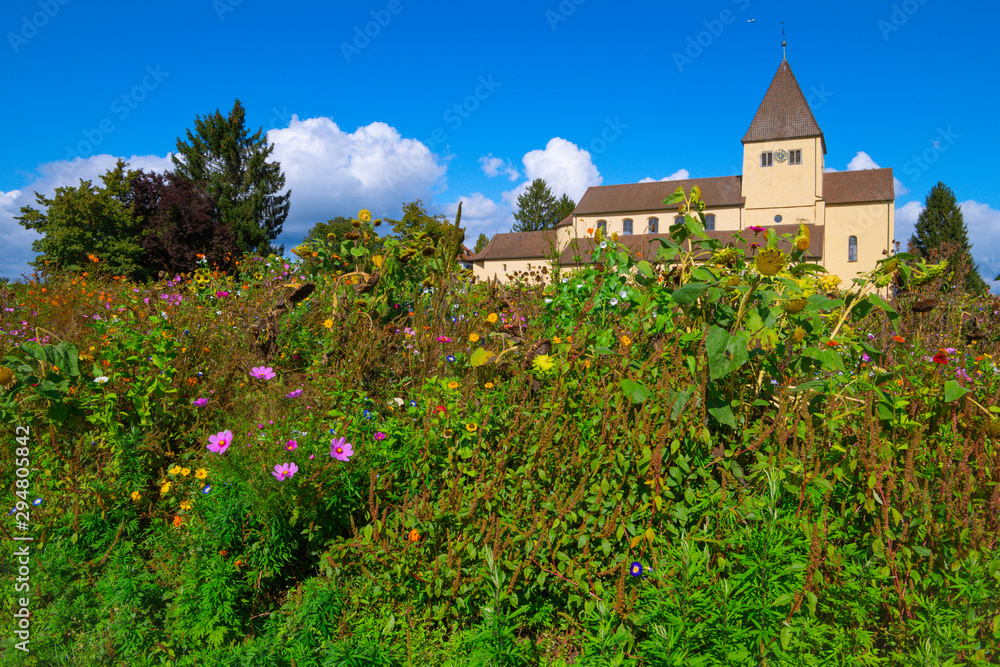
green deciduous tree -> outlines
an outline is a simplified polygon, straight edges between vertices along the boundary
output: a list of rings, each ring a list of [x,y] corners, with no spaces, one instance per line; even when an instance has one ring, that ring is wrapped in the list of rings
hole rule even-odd
[[[132,214],[130,181],[136,172],[127,172],[125,163],[119,159],[116,167],[101,177],[103,187],[81,180],[78,187],[58,187],[51,199],[36,192],[36,200],[40,210],[30,206],[22,207],[20,216],[14,218],[24,227],[42,234],[42,238],[33,242],[32,249],[40,254],[32,264],[36,268],[47,267],[57,269],[90,264],[89,255],[98,258],[102,267],[118,275],[124,275],[137,280],[145,279],[149,274],[144,264],[145,253],[140,240],[141,224]]]
[[[215,199],[220,219],[233,233],[240,252],[270,251],[270,242],[279,235],[289,211],[290,191],[281,192],[285,185],[285,177],[278,162],[268,160],[273,151],[261,129],[250,136],[245,124],[245,109],[237,98],[227,117],[218,111],[206,117],[196,116],[194,132],[187,130],[187,142],[177,139],[177,153],[173,157],[176,172],[200,184]]]
[[[571,215],[576,206],[576,203],[564,193],[555,205],[554,216],[558,223],[560,222],[568,216]]]
[[[329,241],[332,243],[339,243],[345,239],[347,234],[353,230],[352,223],[352,219],[344,216],[338,216],[325,222],[318,222],[308,232],[304,240],[307,243],[311,241]]]
[[[968,233],[961,209],[957,205],[955,196],[952,190],[941,181],[931,189],[925,200],[924,208],[919,217],[909,243],[912,249],[924,259],[930,259],[946,244],[951,244],[947,250],[949,265],[955,267],[964,263],[967,267],[964,286],[968,289],[977,291],[985,289],[986,285],[976,269],[971,254],[971,246],[968,240]]]
[[[391,225],[394,233],[404,239],[414,239],[420,232],[424,234],[436,243],[446,234],[450,234],[454,228],[443,214],[433,216],[428,213],[423,204],[421,199],[412,202],[404,203],[402,208],[403,212],[402,218],[398,220],[387,219],[386,222]]]
[[[513,232],[536,231],[553,228],[559,220],[556,216],[556,199],[544,179],[534,179],[524,193],[517,198],[517,210],[513,214],[516,221],[513,227]]]

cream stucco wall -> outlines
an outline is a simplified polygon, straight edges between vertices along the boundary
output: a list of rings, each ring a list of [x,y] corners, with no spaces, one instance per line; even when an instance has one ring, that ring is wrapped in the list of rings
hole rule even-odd
[[[826,206],[826,218],[823,265],[826,269],[844,280],[842,287],[849,287],[851,279],[859,273],[873,269],[878,261],[884,258],[891,248],[894,232],[894,208],[892,202],[883,203],[830,205]],[[849,239],[852,235],[857,237],[857,262],[848,262]]]
[[[543,266],[547,267],[550,276],[552,271],[551,261],[547,258],[511,259],[477,261],[473,263],[473,275],[479,280],[491,280],[495,278],[501,282],[507,282],[507,274],[512,275],[516,272],[528,272],[539,269]],[[546,275],[542,274],[544,280]]]
[[[607,234],[623,234],[623,221],[630,218],[633,222],[633,235],[648,233],[648,222],[650,218],[657,218],[659,222],[658,227],[658,233],[666,233],[678,215],[676,209],[663,211],[636,211],[627,213],[599,215],[574,216],[574,225],[576,237],[585,238],[592,235],[587,233],[587,229],[595,229],[599,221],[603,220],[607,221]],[[703,212],[706,216],[711,214],[716,216],[715,230],[741,230],[742,216],[741,207],[729,207],[708,208]],[[569,235],[567,241],[573,236]]]

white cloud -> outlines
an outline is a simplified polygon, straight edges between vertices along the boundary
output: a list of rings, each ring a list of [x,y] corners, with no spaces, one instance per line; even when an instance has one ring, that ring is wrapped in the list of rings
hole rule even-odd
[[[968,231],[969,240],[972,246],[973,259],[977,266],[983,279],[990,285],[993,292],[1000,292],[1000,281],[992,280],[1000,274],[1000,210],[994,209],[988,205],[971,200],[959,203]]]
[[[398,216],[403,202],[423,198],[427,204],[445,175],[446,167],[421,141],[402,137],[396,129],[382,122],[375,122],[351,132],[342,131],[330,118],[320,117],[302,120],[293,115],[288,127],[269,131],[267,137],[274,146],[273,158],[279,161],[286,176],[286,187],[292,190],[290,213],[279,240],[287,246],[297,244],[314,224],[339,215],[354,216],[359,209],[368,208],[377,217]]]
[[[352,216],[363,207],[372,210],[376,217],[398,216],[403,202],[422,198],[430,209],[435,189],[442,185],[446,170],[445,160],[436,156],[420,141],[402,137],[397,130],[384,123],[375,122],[351,132],[342,131],[331,119],[324,117],[301,120],[293,115],[286,128],[270,130],[267,137],[274,146],[272,157],[280,162],[286,177],[286,187],[292,190],[290,213],[277,242],[288,247],[297,244],[314,224],[339,215]],[[96,155],[85,159],[61,160],[39,165],[33,181],[21,189],[0,194],[0,274],[15,279],[30,270],[26,263],[34,258],[30,245],[39,235],[22,228],[14,219],[24,205],[35,205],[35,190],[50,197],[58,186],[78,186],[80,178],[99,184],[101,175],[113,168],[118,158],[111,155]],[[162,172],[173,168],[170,156],[145,155],[127,158],[130,168]]]
[[[917,201],[909,201],[904,206],[895,206],[894,216],[895,240],[899,242],[901,251],[906,251],[908,241],[913,234],[915,229],[915,225],[919,216],[923,209],[923,205]]]
[[[509,206],[514,207],[518,196],[525,191],[533,180],[539,178],[544,179],[556,197],[566,194],[577,203],[589,187],[602,184],[602,178],[592,160],[589,152],[562,138],[556,137],[549,140],[544,149],[538,149],[528,152],[523,159],[526,180],[514,189],[503,193],[502,198]]]
[[[32,243],[42,236],[24,228],[13,218],[19,215],[22,206],[37,207],[36,192],[51,198],[58,187],[70,186],[77,187],[81,180],[90,181],[95,185],[101,186],[100,176],[113,168],[119,158],[108,154],[101,154],[85,158],[78,157],[72,160],[59,160],[39,165],[33,181],[21,189],[0,194],[0,274],[13,280],[31,272],[28,262],[34,260],[35,254],[31,249]],[[125,159],[131,169],[143,169],[147,171],[163,172],[173,167],[169,154],[165,157],[153,155],[135,155]]]
[[[480,157],[479,161],[484,173],[491,178],[498,176],[502,173],[508,177],[512,182],[517,180],[520,174],[510,161],[495,157],[491,153],[486,156]]]
[[[689,171],[683,168],[659,180],[662,181],[685,180],[690,178]],[[656,179],[645,177],[639,181],[639,183],[656,182]]]
[[[508,232],[512,226],[514,221],[510,208],[497,203],[480,193],[473,193],[472,195],[464,196],[453,202],[448,203],[443,206],[444,212],[448,219],[453,221],[457,210],[458,202],[462,201],[462,212],[461,225],[466,231],[466,238],[465,243],[469,248],[473,247],[480,233],[486,234],[489,239],[496,233]]]

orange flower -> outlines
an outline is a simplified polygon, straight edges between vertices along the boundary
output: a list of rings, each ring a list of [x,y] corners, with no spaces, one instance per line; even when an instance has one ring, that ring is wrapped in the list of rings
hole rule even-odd
[[[235,561],[234,565],[237,567],[239,567],[244,564],[244,561],[241,559],[239,559]]]
[[[418,541],[420,539],[420,535],[416,529],[413,529],[409,532],[408,537],[409,541],[414,542]]]
[[[587,234],[593,234],[594,230],[592,227],[587,229]]]
[[[181,526],[183,522],[182,518],[179,515],[174,517],[173,524],[176,528],[177,527]]]
[[[219,551],[220,556],[225,557],[228,555],[226,550],[224,549],[223,549]]]
[[[893,340],[898,343],[904,343],[905,339],[901,336],[899,335],[895,335],[897,336],[893,336]]]
[[[831,340],[826,343],[828,347],[838,347],[839,343],[835,341]]]

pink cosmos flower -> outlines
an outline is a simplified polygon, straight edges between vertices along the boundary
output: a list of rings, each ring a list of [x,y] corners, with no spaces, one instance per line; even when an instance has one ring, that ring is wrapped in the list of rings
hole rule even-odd
[[[445,336],[440,336],[437,338],[437,342],[442,343],[448,343],[452,342],[452,338]]]
[[[233,436],[232,432],[229,429],[218,433],[209,437],[209,445],[206,447],[211,451],[220,455],[223,454],[232,442]]]
[[[304,391],[300,388],[286,394],[286,398],[293,399],[299,397],[303,392]]]
[[[387,436],[387,434],[383,432],[376,432],[374,436],[377,441],[381,441],[384,440]]]
[[[208,399],[204,398],[198,398],[191,403],[197,408],[203,407],[209,403]]]
[[[353,454],[354,454],[352,444],[347,442],[345,437],[335,438],[331,441],[331,457],[341,461],[348,461]]]
[[[267,380],[273,379],[276,375],[271,367],[260,366],[251,368],[250,375],[256,379]]]
[[[299,470],[295,463],[277,464],[271,474],[275,476],[280,481],[292,476]]]
[[[293,440],[288,440],[284,448],[288,451],[293,451],[297,446],[297,441]]]

